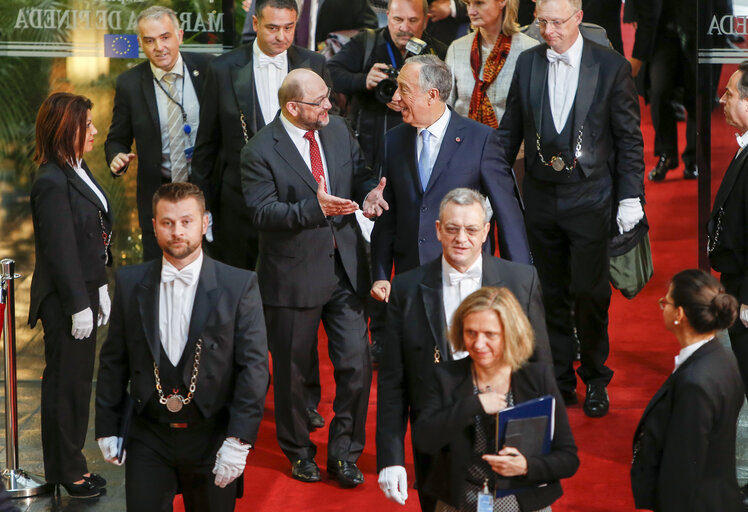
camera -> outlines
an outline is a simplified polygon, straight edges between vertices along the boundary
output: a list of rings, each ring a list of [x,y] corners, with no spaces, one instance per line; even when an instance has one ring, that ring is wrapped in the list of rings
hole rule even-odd
[[[385,72],[388,76],[378,83],[374,91],[375,97],[378,101],[385,104],[391,102],[395,91],[398,87],[397,80],[400,71],[389,65]],[[421,54],[428,44],[419,38],[411,37],[406,44],[406,59],[411,56]]]

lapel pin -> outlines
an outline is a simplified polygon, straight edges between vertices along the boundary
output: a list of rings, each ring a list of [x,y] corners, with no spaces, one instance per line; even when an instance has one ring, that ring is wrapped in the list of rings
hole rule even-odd
[[[461,138],[460,137],[456,137],[455,140],[457,143],[461,142]]]
[[[199,72],[196,68],[192,73],[194,77],[198,77],[200,73]]]

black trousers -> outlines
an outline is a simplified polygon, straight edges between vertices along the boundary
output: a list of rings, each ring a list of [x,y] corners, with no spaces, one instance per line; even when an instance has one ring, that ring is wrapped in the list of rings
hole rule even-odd
[[[678,158],[677,122],[672,102],[677,87],[683,87],[684,91],[683,101],[687,111],[686,144],[682,157],[685,166],[695,165],[696,151],[695,141],[696,131],[695,89],[696,77],[695,52],[693,56],[684,53],[679,38],[675,33],[664,31],[658,35],[654,53],[650,62],[650,92],[652,120],[655,133],[654,151],[657,156],[666,155],[674,160]]]
[[[39,315],[42,321],[44,331],[45,367],[42,378],[41,399],[41,427],[43,454],[46,480],[51,483],[70,483],[80,480],[88,470],[85,457],[82,452],[88,427],[90,399],[96,347],[96,325],[99,301],[97,289],[89,293],[91,308],[94,313],[94,326],[91,336],[82,340],[75,340],[71,334],[72,324],[71,317],[64,312],[59,296],[54,293],[45,298],[40,307]]]
[[[214,484],[215,476],[212,472],[218,451],[226,436],[226,421],[209,420],[184,428],[172,428],[166,423],[157,423],[142,417],[135,417],[131,426],[126,453],[126,496],[127,510],[131,512],[172,512],[172,502],[179,488],[182,492],[186,512],[229,512],[234,510],[237,493],[238,479],[222,489]]]
[[[338,284],[328,301],[319,307],[310,308],[264,307],[269,346],[272,356],[276,430],[280,447],[290,461],[314,458],[317,449],[309,437],[309,430],[304,409],[308,395],[307,377],[319,363],[309,358],[310,348],[316,344],[318,327],[321,319],[328,337],[328,353],[334,368],[336,393],[333,405],[334,417],[329,425],[328,448],[328,460],[345,460],[354,463],[363,451],[365,440],[365,427],[372,374],[363,304],[354,291],[336,253],[336,273]]]
[[[584,383],[607,386],[614,372],[605,365],[609,352],[608,315],[611,293],[609,282],[609,245],[611,212],[609,201],[594,209],[573,206],[574,197],[558,198],[553,195],[554,186],[533,187],[531,179],[526,179],[524,190],[527,206],[525,218],[529,244],[542,287],[547,326],[557,382],[561,391],[571,391],[577,386],[573,366],[576,354],[575,327],[581,347],[581,365],[577,372]]]
[[[732,327],[728,329],[729,336],[732,349],[736,357],[741,376],[744,384],[744,390],[748,398],[748,329],[742,323],[739,317],[738,317]],[[722,273],[720,277],[721,282],[725,288],[726,292],[738,298],[740,297],[740,287],[743,276],[739,274],[730,274]]]

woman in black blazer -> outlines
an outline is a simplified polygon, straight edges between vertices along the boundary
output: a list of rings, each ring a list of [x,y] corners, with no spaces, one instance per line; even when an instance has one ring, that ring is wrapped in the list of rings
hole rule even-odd
[[[533,352],[533,333],[527,319],[512,293],[506,288],[484,287],[467,297],[455,312],[448,336],[456,351],[468,351],[468,358],[437,365],[433,382],[413,435],[417,449],[434,455],[434,462],[427,475],[421,491],[437,499],[436,512],[475,511],[477,494],[486,480],[491,491],[500,483],[523,490],[494,500],[494,510],[534,511],[549,510],[550,505],[563,494],[559,479],[571,477],[579,466],[576,447],[570,428],[563,401],[557,389],[552,367],[541,363],[526,363]],[[504,447],[495,455],[492,448],[495,414],[509,405],[523,402],[546,395],[555,396],[555,429],[550,454],[526,457],[514,447]]]
[[[108,200],[82,159],[84,153],[91,151],[97,131],[91,119],[91,101],[84,97],[66,93],[53,93],[43,103],[37,115],[35,161],[41,166],[31,190],[31,206],[34,229],[36,262],[31,287],[29,323],[32,328],[40,318],[44,329],[45,359],[41,398],[42,440],[46,480],[51,483],[60,484],[74,497],[91,497],[99,495],[106,482],[102,477],[88,472],[86,460],[82,452],[87,431],[96,339],[96,326],[107,322],[111,307],[107,286],[106,265],[112,264],[110,247],[112,214]]]
[[[737,512],[743,510],[736,475],[735,455],[737,418],[743,403],[743,385],[734,357],[714,338],[716,331],[729,327],[736,320],[738,304],[735,298],[727,294],[717,279],[701,270],[693,269],[680,272],[673,277],[666,296],[659,300],[666,328],[675,335],[682,349],[676,358],[674,370],[646,407],[634,436],[631,481],[636,508],[661,512]]]

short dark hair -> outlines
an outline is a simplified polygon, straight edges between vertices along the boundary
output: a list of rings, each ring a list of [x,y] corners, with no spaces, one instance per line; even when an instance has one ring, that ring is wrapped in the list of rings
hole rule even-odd
[[[258,19],[260,19],[262,15],[262,11],[264,7],[271,7],[277,9],[289,9],[295,11],[298,15],[298,6],[295,0],[256,0],[255,7],[255,14]]]
[[[175,203],[190,198],[194,198],[197,202],[202,213],[205,213],[206,207],[205,198],[203,193],[197,185],[187,182],[174,182],[161,185],[154,194],[152,200],[152,208],[153,216],[155,219],[157,203],[163,200]]]
[[[671,296],[675,307],[682,307],[689,323],[694,330],[700,334],[728,328],[735,322],[738,312],[738,302],[733,296],[726,293],[724,287],[716,278],[700,269],[688,269],[678,273],[671,279]]]
[[[39,164],[52,161],[63,167],[66,163],[74,163],[83,150],[85,144],[87,113],[93,106],[91,100],[83,96],[65,92],[56,92],[49,95],[43,102],[38,112],[36,120],[36,141],[34,161]]]
[[[748,60],[747,60],[740,63],[738,69],[741,73],[741,77],[738,81],[737,88],[741,99],[745,99],[748,95]]]

